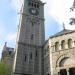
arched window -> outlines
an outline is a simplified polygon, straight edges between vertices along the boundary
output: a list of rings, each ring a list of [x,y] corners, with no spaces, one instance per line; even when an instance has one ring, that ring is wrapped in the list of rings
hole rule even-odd
[[[68,39],[68,48],[72,48],[72,39]]]
[[[37,4],[37,8],[39,8],[39,4]]]
[[[59,42],[55,42],[55,49],[56,51],[59,50]]]
[[[61,49],[65,49],[65,40],[62,40],[61,43]]]
[[[64,57],[59,63],[59,67],[63,67],[69,63],[68,61],[67,63],[67,61],[69,57]]]
[[[37,5],[35,3],[34,5],[35,9]]]

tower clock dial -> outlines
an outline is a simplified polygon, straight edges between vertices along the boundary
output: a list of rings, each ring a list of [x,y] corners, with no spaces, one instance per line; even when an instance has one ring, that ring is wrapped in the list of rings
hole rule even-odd
[[[38,10],[34,8],[30,8],[29,10],[30,14],[34,15],[38,15],[39,14]]]

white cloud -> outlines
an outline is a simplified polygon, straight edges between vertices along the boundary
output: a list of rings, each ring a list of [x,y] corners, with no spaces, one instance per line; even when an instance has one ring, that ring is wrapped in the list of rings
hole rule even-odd
[[[63,25],[62,27],[63,21],[65,24],[66,29],[75,29],[75,25],[69,25],[69,21],[70,23],[69,18],[71,17],[75,17],[75,12],[70,12],[70,9],[72,5],[74,0],[46,0],[43,2],[47,2],[47,4],[45,6],[45,12],[46,18],[48,16],[52,17],[59,23],[60,23],[59,29],[60,27],[62,30]],[[43,1],[43,0],[42,0],[42,1]]]
[[[72,5],[74,0],[43,0],[45,1],[41,0],[41,1],[46,2],[45,7],[45,15],[46,17],[49,16],[51,17],[52,16],[56,21],[60,23],[60,25],[61,27],[63,22],[66,24],[65,27],[71,29],[75,29],[75,26],[73,26],[69,25],[69,19],[72,15],[70,12],[70,8]],[[23,5],[23,0],[11,0],[11,4],[14,10],[15,9],[18,13],[21,8],[22,3]]]
[[[4,27],[6,27],[4,23],[0,20],[0,40],[4,39],[3,38],[3,34],[5,34],[5,32],[6,28]]]
[[[11,6],[17,13],[16,17],[15,15],[16,21],[16,25],[18,25],[19,24],[20,14],[17,14],[20,12],[22,4],[24,3],[24,0],[11,0]]]
[[[16,33],[10,33],[12,32],[8,33],[7,37],[6,35],[6,40],[11,42],[15,42],[16,37]]]
[[[1,58],[1,57],[3,46],[2,42],[3,38],[3,34],[5,33],[5,25],[0,19],[0,60]]]
[[[45,14],[46,16],[50,16],[51,17],[52,16],[59,24],[60,22],[60,26],[58,27],[62,27],[62,23],[64,22],[65,23],[65,27],[68,29],[75,29],[75,26],[71,25],[73,26],[69,25],[70,20],[69,22],[69,18],[75,15],[75,11],[74,13],[70,12],[70,8],[72,5],[74,0],[45,0],[47,3],[47,5],[45,7]],[[42,0],[42,1],[43,1],[43,0]]]

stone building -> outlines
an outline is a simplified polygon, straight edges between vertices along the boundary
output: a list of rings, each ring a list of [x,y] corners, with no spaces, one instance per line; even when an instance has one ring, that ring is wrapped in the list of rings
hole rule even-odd
[[[44,50],[43,48],[44,52],[44,75],[75,75],[75,30],[69,30],[65,29],[61,31],[50,37],[49,38],[45,43],[44,46]]]
[[[7,43],[5,41],[5,44],[3,48],[2,53],[1,61],[7,65],[11,68],[12,68],[13,61],[14,57],[14,48],[7,47]]]
[[[8,64],[14,65],[13,66],[12,75],[75,75],[75,30],[68,30],[64,28],[63,30],[59,32],[52,36],[51,35],[47,41],[45,41],[44,23],[44,4],[46,4],[39,0],[24,0],[24,4],[23,2],[22,7],[20,13],[20,18],[18,28],[16,41],[16,45],[14,49],[15,54],[12,53],[14,52],[10,52],[10,49],[12,48],[8,48],[6,45],[6,42],[5,44],[2,55],[2,59],[4,59],[7,63]],[[8,57],[12,60],[11,62],[11,63],[9,62],[7,58],[11,53],[12,58]],[[11,59],[13,59],[13,58],[14,56],[14,60]],[[13,64],[12,62],[13,61]]]

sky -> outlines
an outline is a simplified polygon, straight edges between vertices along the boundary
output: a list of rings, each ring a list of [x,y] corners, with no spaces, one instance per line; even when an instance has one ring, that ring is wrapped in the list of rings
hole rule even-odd
[[[68,29],[75,29],[75,25],[71,26],[70,24],[69,26],[69,19],[70,17],[75,15],[75,12],[70,12],[70,8],[72,5],[74,0],[40,0],[46,3],[44,7],[45,7],[44,9],[45,25],[45,38],[48,39],[48,37],[56,33],[57,32],[58,32],[63,29],[63,23],[65,24],[65,28]],[[18,14],[20,10],[21,6],[23,2],[23,0],[0,0],[0,56],[1,58],[1,54],[4,43],[7,42],[7,46],[10,47],[14,47],[15,45],[15,41],[16,37],[17,27],[19,19],[19,14]]]

